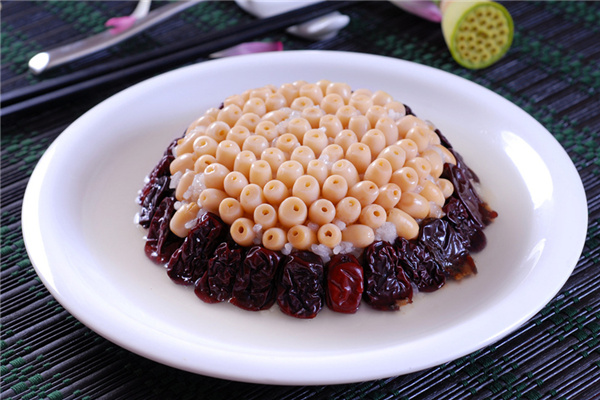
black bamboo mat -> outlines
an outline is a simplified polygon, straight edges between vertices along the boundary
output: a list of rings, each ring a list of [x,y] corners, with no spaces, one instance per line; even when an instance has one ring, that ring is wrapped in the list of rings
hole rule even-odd
[[[351,24],[332,39],[316,42],[300,39],[279,31],[255,39],[281,41],[286,49],[324,49],[371,53],[408,60],[438,68],[466,78],[495,91],[524,109],[545,126],[568,152],[582,179],[588,200],[589,222],[587,241],[574,272],[557,296],[536,316],[511,335],[490,346],[465,357],[431,369],[403,376],[352,384],[302,387],[248,384],[195,375],[152,362],[108,342],[78,322],[55,301],[37,277],[25,251],[20,223],[23,194],[33,168],[50,143],[81,114],[111,95],[148,76],[140,76],[71,97],[60,102],[2,119],[1,141],[1,285],[0,398],[7,399],[303,399],[600,399],[600,3],[592,1],[538,2],[503,2],[514,18],[516,30],[513,47],[506,57],[488,69],[469,71],[452,62],[443,40],[439,26],[410,15],[386,2],[357,2],[341,11],[351,17]],[[204,2],[121,44],[38,77],[27,72],[26,61],[37,52],[102,31],[105,20],[130,13],[136,3],[125,1],[3,1],[1,12],[1,72],[2,94],[83,68],[172,44],[189,36],[226,29],[255,19],[230,2]],[[155,8],[167,2],[153,2]]]

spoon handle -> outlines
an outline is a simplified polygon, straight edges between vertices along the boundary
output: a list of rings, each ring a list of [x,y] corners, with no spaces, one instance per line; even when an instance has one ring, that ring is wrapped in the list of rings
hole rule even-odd
[[[147,16],[136,21],[132,27],[120,33],[112,33],[108,30],[93,36],[37,54],[30,59],[29,64],[29,68],[34,74],[38,74],[53,67],[75,60],[114,45],[192,6],[204,0],[189,0],[174,3],[164,6],[150,12]]]

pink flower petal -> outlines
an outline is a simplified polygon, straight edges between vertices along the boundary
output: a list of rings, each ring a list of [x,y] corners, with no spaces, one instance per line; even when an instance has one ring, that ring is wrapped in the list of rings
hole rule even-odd
[[[123,32],[131,28],[136,22],[136,18],[131,16],[124,16],[122,17],[115,17],[110,19],[106,21],[105,26],[108,27],[113,27],[109,30],[111,34],[118,34]]]
[[[441,22],[442,18],[442,14],[439,7],[432,1],[424,0],[393,0],[392,3],[406,11],[415,15],[433,22]]]
[[[275,51],[283,51],[283,44],[280,42],[246,42],[227,49],[211,54],[211,58],[217,58],[240,55],[256,53]]]

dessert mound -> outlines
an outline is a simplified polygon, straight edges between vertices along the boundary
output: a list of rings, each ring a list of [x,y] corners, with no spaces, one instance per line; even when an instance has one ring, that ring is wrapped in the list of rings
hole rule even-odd
[[[139,192],[139,224],[147,230],[145,252],[154,262],[166,265],[168,276],[178,284],[193,285],[196,296],[208,303],[228,301],[244,310],[265,310],[277,302],[283,313],[300,318],[313,318],[325,306],[337,312],[356,313],[362,301],[378,310],[395,310],[412,300],[413,291],[433,291],[442,287],[448,279],[459,279],[477,272],[471,253],[482,250],[487,243],[483,230],[497,215],[477,194],[478,178],[437,128],[413,114],[410,108],[383,91],[353,90],[348,84],[322,81],[313,84],[302,81],[276,86],[269,85],[226,98],[221,107],[209,109],[188,127],[184,135],[171,143]]]

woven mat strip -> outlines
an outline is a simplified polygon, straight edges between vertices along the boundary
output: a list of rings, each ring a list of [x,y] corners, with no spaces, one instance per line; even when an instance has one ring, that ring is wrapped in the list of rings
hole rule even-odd
[[[174,370],[134,355],[106,341],[84,327],[56,303],[37,279],[25,252],[20,233],[20,204],[28,176],[44,150],[66,126],[103,97],[72,100],[67,108],[53,108],[2,129],[2,289],[1,394],[2,398],[164,398],[236,398],[242,392],[247,399],[281,398],[286,399],[348,399],[421,398],[460,399],[465,397],[498,399],[515,398],[589,398],[599,392],[600,356],[600,284],[597,272],[599,254],[600,175],[598,74],[588,68],[598,64],[600,49],[592,40],[598,33],[597,15],[600,9],[597,4],[506,2],[519,27],[528,27],[516,36],[513,50],[502,62],[482,72],[463,70],[450,60],[439,32],[408,14],[400,13],[385,1],[347,9],[353,23],[335,39],[318,43],[311,43],[282,34],[272,35],[268,39],[283,40],[286,49],[333,49],[366,52],[404,58],[446,70],[488,87],[524,108],[549,129],[565,148],[578,168],[589,199],[590,229],[582,257],[573,275],[555,299],[533,319],[512,335],[487,348],[442,366],[406,376],[356,384],[310,387],[278,387],[229,382]],[[3,2],[2,38],[10,38],[9,51],[3,54],[3,91],[7,82],[16,87],[35,83],[16,62],[46,46],[40,26],[30,22],[20,25],[16,16],[32,8],[27,2]],[[124,44],[122,49],[144,49],[163,44],[169,28],[188,32],[211,28],[196,18],[207,12],[223,26],[229,18],[250,18],[230,4],[211,2],[173,21],[171,25]],[[71,28],[84,38],[106,18],[127,13],[121,4],[95,2],[86,6],[94,18]],[[36,23],[81,18],[84,11],[49,2],[36,2]],[[94,61],[120,57],[122,48],[94,56]],[[56,28],[54,39],[63,38],[61,30]],[[107,96],[121,87],[106,89]]]

